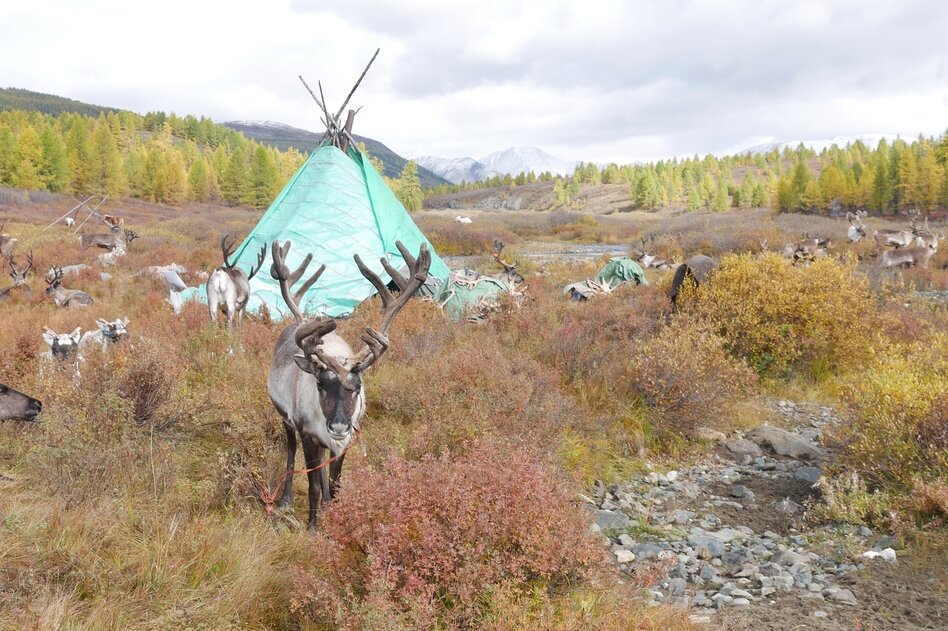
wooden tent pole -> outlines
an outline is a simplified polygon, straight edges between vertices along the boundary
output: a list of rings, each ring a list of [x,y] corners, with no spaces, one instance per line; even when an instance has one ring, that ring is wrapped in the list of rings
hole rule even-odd
[[[94,195],[90,195],[89,197],[82,201],[77,205],[72,208],[68,211],[62,216],[44,228],[41,232],[44,232],[51,227],[66,218],[69,214],[74,212],[90,200],[91,200]]]

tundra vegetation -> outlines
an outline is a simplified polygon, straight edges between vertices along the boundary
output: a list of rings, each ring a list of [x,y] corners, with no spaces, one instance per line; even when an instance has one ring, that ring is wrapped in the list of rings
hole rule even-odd
[[[273,492],[286,463],[284,424],[267,395],[266,371],[284,323],[263,314],[246,318],[237,350],[225,330],[210,321],[206,306],[187,302],[177,316],[165,302],[166,282],[138,270],[174,261],[190,270],[213,270],[221,260],[216,235],[246,233],[258,216],[243,209],[206,205],[173,207],[129,202],[143,237],[102,279],[94,263],[69,278],[70,286],[94,299],[82,310],[61,309],[42,292],[42,276],[32,275],[33,293],[19,292],[2,304],[0,383],[43,402],[40,423],[0,422],[0,500],[0,628],[197,629],[461,628],[516,629],[688,629],[687,612],[642,604],[636,593],[662,574],[661,566],[620,586],[578,498],[594,481],[621,482],[649,461],[674,466],[707,453],[699,428],[726,430],[761,421],[764,397],[809,397],[835,403],[849,422],[832,437],[840,452],[816,519],[871,524],[913,539],[944,542],[948,489],[945,399],[948,311],[911,293],[914,288],[948,290],[944,252],[936,252],[928,268],[884,272],[866,244],[842,245],[806,266],[793,266],[759,244],[798,241],[805,232],[845,243],[846,224],[823,217],[755,210],[596,217],[569,211],[477,215],[469,226],[433,212],[416,216],[441,251],[480,254],[484,271],[499,271],[490,254],[494,238],[505,242],[504,260],[519,261],[527,296],[518,309],[507,303],[483,326],[451,322],[430,302],[411,300],[388,333],[392,347],[365,376],[367,411],[333,503],[321,511],[317,533],[306,531],[304,485],[297,485],[294,508],[264,514],[260,491]],[[719,261],[711,281],[684,287],[674,309],[666,296],[672,273],[649,268],[650,285],[620,288],[581,305],[561,296],[566,282],[592,276],[603,261],[539,264],[517,253],[526,240],[562,240],[624,243],[631,252],[649,234],[649,254],[674,261],[702,252]],[[92,259],[74,238],[41,227],[61,214],[66,198],[20,201],[5,230],[16,236],[19,261],[30,251],[36,270]],[[88,330],[120,314],[134,323],[128,342],[85,355],[81,375],[40,368],[44,326],[56,331]],[[379,320],[375,299],[338,324],[337,333],[353,341]]]

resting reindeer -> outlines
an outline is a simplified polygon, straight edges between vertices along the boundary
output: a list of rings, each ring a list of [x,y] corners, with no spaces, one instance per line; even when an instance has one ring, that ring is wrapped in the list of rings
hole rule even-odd
[[[339,481],[345,452],[359,426],[366,405],[362,376],[384,353],[389,345],[387,333],[400,310],[425,282],[431,262],[430,252],[423,243],[416,260],[399,241],[395,243],[408,267],[408,278],[404,277],[383,258],[382,265],[400,291],[397,299],[381,279],[364,264],[358,255],[353,257],[360,271],[373,285],[381,297],[384,317],[380,331],[367,327],[362,335],[363,348],[356,354],[335,331],[336,321],[325,316],[305,321],[298,302],[326,269],[322,265],[294,294],[292,288],[302,277],[312,259],[310,253],[292,274],[285,263],[291,244],[288,240],[283,246],[273,241],[271,274],[279,283],[283,298],[296,321],[284,329],[276,342],[268,379],[268,392],[274,406],[283,419],[287,438],[287,472],[294,468],[298,431],[302,443],[307,469],[321,464],[326,448],[335,459],[330,465],[328,480],[325,469],[308,472],[309,526],[315,528],[320,488],[324,502],[330,501],[335,494]],[[286,507],[292,503],[292,473],[288,473],[279,506]]]
[[[210,276],[206,284],[206,288],[211,319],[216,323],[219,309],[227,316],[227,325],[228,333],[232,333],[233,321],[236,316],[239,329],[250,293],[249,282],[261,268],[266,256],[266,244],[262,247],[258,257],[257,267],[251,267],[249,275],[239,268],[229,262],[235,242],[227,242],[229,235],[225,235],[221,241],[221,248],[223,256],[223,265],[217,268]]]
[[[129,322],[129,318],[121,318],[110,322],[102,319],[96,319],[95,323],[99,329],[95,331],[90,330],[83,334],[78,344],[80,352],[84,351],[93,344],[97,345],[103,350],[107,350],[111,345],[119,343],[128,336],[127,326]]]
[[[14,420],[35,421],[42,409],[42,404],[40,401],[0,383],[0,420]]]
[[[46,276],[46,281],[48,286],[46,290],[46,295],[52,295],[56,304],[60,307],[77,308],[87,307],[93,303],[93,298],[86,292],[79,290],[72,290],[62,287],[61,283],[64,276],[62,268],[56,267],[52,267]]]
[[[497,277],[512,286],[524,283],[524,278],[516,271],[519,266],[519,261],[510,263],[502,259],[501,255],[505,244],[500,239],[494,239],[492,246],[493,251],[492,256],[497,263],[503,267],[504,272]]]
[[[656,236],[650,235],[649,237],[640,239],[642,249],[634,254],[635,259],[645,268],[666,269],[671,266],[669,262],[647,253],[647,248],[648,244],[654,242]]]
[[[27,257],[27,264],[25,268],[21,270],[16,267],[13,256],[6,257],[11,270],[10,276],[13,281],[13,285],[0,290],[0,301],[12,298],[14,290],[18,290],[24,298],[28,298],[32,295],[32,291],[27,282],[27,277],[33,265],[32,251]]]
[[[0,255],[7,257],[12,255],[14,245],[19,241],[7,234],[2,233],[6,223],[0,225]]]
[[[120,231],[101,234],[97,233],[87,234],[82,234],[80,238],[81,248],[86,250],[90,247],[96,247],[109,250],[113,253],[121,252],[123,254],[127,253],[130,242],[140,237],[137,233],[131,230],[126,229]]]
[[[867,211],[856,211],[855,213],[847,212],[846,217],[850,223],[850,226],[847,231],[847,239],[853,244],[857,243],[866,237],[866,228],[862,220],[867,216]]]

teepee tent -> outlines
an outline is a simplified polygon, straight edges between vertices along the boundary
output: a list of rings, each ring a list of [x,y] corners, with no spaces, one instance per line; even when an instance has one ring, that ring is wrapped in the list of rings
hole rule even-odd
[[[315,285],[308,289],[300,301],[300,308],[306,313],[337,317],[351,313],[360,303],[377,292],[359,271],[353,259],[355,253],[383,279],[388,277],[380,262],[383,257],[397,270],[406,266],[395,244],[400,241],[414,254],[424,242],[433,253],[429,275],[440,282],[448,277],[449,271],[365,154],[357,149],[349,134],[354,113],[351,109],[345,127],[340,125],[339,114],[331,117],[321,101],[313,94],[326,116],[327,131],[321,143],[286,185],[254,228],[235,252],[232,261],[247,272],[255,265],[262,246],[267,245],[268,257],[262,268],[250,281],[251,295],[246,309],[254,313],[264,304],[273,315],[287,315],[278,282],[270,276],[269,244],[276,240],[293,242],[286,263],[292,270],[311,252],[314,265],[325,265],[326,269]],[[204,300],[206,293],[202,287],[188,292]]]

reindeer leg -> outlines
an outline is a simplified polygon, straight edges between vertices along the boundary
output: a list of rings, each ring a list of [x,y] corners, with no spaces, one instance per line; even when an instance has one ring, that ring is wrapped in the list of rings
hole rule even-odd
[[[342,467],[345,455],[341,454],[338,459],[334,461],[330,464],[329,481],[329,500],[333,499],[337,493],[340,482]]]
[[[320,471],[308,471],[308,495],[309,505],[308,524],[310,529],[315,529],[317,522],[317,516],[319,504],[319,477]],[[323,455],[323,448],[311,436],[303,435],[302,442],[305,458],[306,469],[310,469],[315,467],[322,461]]]
[[[297,444],[296,430],[287,423],[283,423],[287,438],[287,471],[291,471],[294,469]],[[292,489],[293,474],[288,472],[285,482],[283,492],[278,504],[278,508],[286,508],[292,505],[293,494]]]

